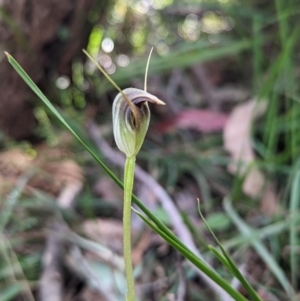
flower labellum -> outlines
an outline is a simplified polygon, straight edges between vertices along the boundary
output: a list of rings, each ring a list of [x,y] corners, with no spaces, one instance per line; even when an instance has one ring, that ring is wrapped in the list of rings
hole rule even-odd
[[[114,137],[117,145],[120,150],[125,153],[127,157],[135,156],[139,151],[143,143],[150,121],[150,110],[148,106],[148,102],[160,105],[166,104],[160,100],[155,96],[145,91],[133,88],[126,88],[116,96],[113,103],[113,127]]]

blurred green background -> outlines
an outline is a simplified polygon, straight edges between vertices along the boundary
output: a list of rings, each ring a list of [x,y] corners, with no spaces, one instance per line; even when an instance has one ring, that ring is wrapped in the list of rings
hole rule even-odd
[[[146,63],[150,50],[154,49],[149,68],[148,91],[167,103],[166,107],[152,107],[152,120],[146,140],[136,162],[165,188],[174,203],[201,254],[227,281],[232,281],[230,274],[213,257],[206,246],[214,243],[197,213],[197,198],[201,199],[203,212],[212,228],[263,300],[299,300],[299,192],[300,114],[299,73],[300,2],[295,0],[244,0],[189,1],[169,0],[127,0],[123,1],[89,0],[66,1],[4,0],[0,2],[0,231],[0,300],[122,300],[125,282],[121,266],[106,257],[110,251],[122,263],[122,200],[122,193],[34,95],[7,62],[4,51],[10,52],[89,146],[122,178],[119,155],[112,137],[111,106],[117,91],[85,56],[81,50],[86,48],[121,88],[132,87],[143,89]],[[135,216],[133,220],[134,244],[133,249],[138,293],[140,300],[218,300],[193,269],[171,248],[154,234]],[[157,216],[174,230],[173,214],[165,209],[155,191],[150,191],[138,177],[135,192]],[[55,260],[47,264],[47,251]],[[51,270],[59,278],[51,278]]]

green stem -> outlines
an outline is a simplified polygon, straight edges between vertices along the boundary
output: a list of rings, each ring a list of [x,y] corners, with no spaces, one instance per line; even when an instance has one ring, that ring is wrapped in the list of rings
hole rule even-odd
[[[133,186],[134,178],[134,172],[136,156],[126,158],[124,174],[124,198],[123,221],[123,246],[125,265],[125,271],[127,283],[127,287],[128,291],[126,298],[127,301],[135,301],[135,293],[133,271],[132,265],[131,250],[131,203]]]

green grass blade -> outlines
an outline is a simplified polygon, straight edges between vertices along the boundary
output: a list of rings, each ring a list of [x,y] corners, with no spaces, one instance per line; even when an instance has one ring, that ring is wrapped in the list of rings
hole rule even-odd
[[[261,88],[262,69],[263,55],[263,46],[262,48],[263,41],[263,37],[261,29],[261,25],[262,21],[260,16],[254,14],[252,19],[253,47],[252,45],[253,51],[253,83],[254,93],[256,96]]]
[[[227,260],[214,246],[210,245],[208,247],[209,249],[222,264],[230,271],[233,276],[234,274],[234,272],[231,267]]]
[[[288,18],[282,17],[286,15],[286,10],[289,9],[287,3],[287,1],[277,0],[275,0],[276,9],[277,15],[277,19],[279,22],[279,30],[281,43],[284,47],[284,45],[286,42],[288,35],[289,28],[288,27]]]
[[[199,198],[198,200],[198,210],[201,217],[207,228],[210,232],[214,238],[222,252],[223,256],[227,263],[227,264],[224,265],[230,268],[229,269],[233,274],[241,283],[247,291],[253,301],[262,301],[261,299],[253,288],[247,280],[242,274],[239,270],[238,268],[227,253],[225,249],[223,247],[221,243],[211,229],[203,215],[201,211]],[[218,259],[222,259],[219,257],[218,255]]]
[[[23,284],[23,288],[22,290],[24,294],[24,299],[26,295],[26,300],[30,301],[34,301],[34,297],[32,293],[31,289],[24,274],[24,272],[18,257],[17,256],[9,241],[6,237],[5,235],[1,235],[0,238],[0,252],[2,256],[1,256],[4,260],[6,262],[6,266],[9,267],[9,275],[6,279],[10,281],[10,284],[14,283],[17,279],[21,280]],[[17,270],[15,270],[11,267],[15,266]]]
[[[299,267],[299,258],[297,254],[296,249],[299,245],[299,241],[297,233],[297,231],[298,233],[297,224],[294,220],[290,225],[290,257],[291,275],[293,287],[297,287],[297,278]],[[294,179],[291,192],[290,203],[290,216],[293,217],[299,212],[300,197],[300,171],[297,171],[297,172]]]
[[[14,300],[15,297],[21,293],[23,289],[23,285],[20,283],[15,283],[8,286],[9,287],[0,290],[1,301],[9,301]]]
[[[260,93],[260,97],[269,99],[269,109],[266,116],[266,124],[264,128],[263,139],[265,145],[267,145],[269,156],[272,158],[276,152],[278,140],[278,125],[282,123],[279,122],[279,110],[280,106],[279,99],[279,94],[278,92],[286,94],[287,90],[291,92],[287,87],[287,82],[292,82],[292,77],[286,71],[287,66],[290,64],[290,57],[291,57],[297,41],[299,37],[299,33],[300,29],[297,25],[292,32],[288,36],[286,42],[283,46],[282,51],[270,66],[267,72],[267,78],[263,85]],[[287,152],[293,154],[294,150],[290,151],[289,146],[293,146],[295,141],[295,130],[285,134],[287,148]],[[284,74],[285,83],[283,86],[279,86],[278,81]],[[291,118],[286,114],[284,123],[289,124],[292,122]],[[286,106],[290,108],[290,100],[285,97]],[[295,111],[296,107],[292,109]]]
[[[288,219],[271,224],[259,229],[259,231],[256,230],[252,230],[252,233],[248,236],[246,236],[242,234],[231,239],[225,242],[223,242],[223,247],[227,249],[230,249],[238,246],[251,244],[252,240],[259,239],[263,239],[270,236],[278,235],[284,231],[286,231],[290,226],[292,222],[296,225],[294,226],[299,226],[300,221],[300,217],[299,216],[295,216]]]
[[[9,221],[13,211],[14,207],[15,207],[22,192],[28,182],[33,175],[32,171],[29,172],[24,174],[17,180],[17,181],[14,188],[12,190],[9,194],[4,202],[4,205],[1,211],[0,216],[0,233],[3,233],[3,231],[5,227]]]
[[[181,244],[179,244],[174,240],[158,228],[142,214],[135,210],[135,211],[143,221],[163,238],[172,246],[197,267],[205,274],[216,283],[221,287],[233,298],[238,301],[246,301],[247,299],[236,290],[227,282],[213,270],[208,266],[201,260],[191,251],[187,248],[183,248]]]
[[[257,239],[251,239],[251,245],[266,264],[282,286],[291,299],[295,294],[295,293],[284,272],[280,267],[272,255],[257,237]],[[241,233],[245,236],[251,236],[253,231],[238,215],[233,208],[229,200],[225,198],[224,203],[224,208]]]

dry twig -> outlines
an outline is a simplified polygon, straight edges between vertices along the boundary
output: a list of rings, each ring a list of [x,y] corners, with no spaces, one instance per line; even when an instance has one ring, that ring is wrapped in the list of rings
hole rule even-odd
[[[39,300],[44,301],[63,301],[63,291],[62,284],[63,282],[61,268],[61,263],[63,255],[63,239],[55,234],[60,233],[65,227],[61,220],[60,222],[58,215],[53,222],[52,220],[51,231],[50,230],[47,236],[46,243],[46,248],[43,257],[43,269],[40,281],[39,290]],[[80,192],[82,187],[82,183],[78,181],[74,181],[73,183],[68,183],[62,191],[58,198],[58,205],[63,208],[72,208],[76,197]]]
[[[186,292],[186,280],[184,274],[183,267],[180,261],[177,268],[178,271],[179,281],[177,293],[177,297],[176,301],[183,301],[185,300]]]

